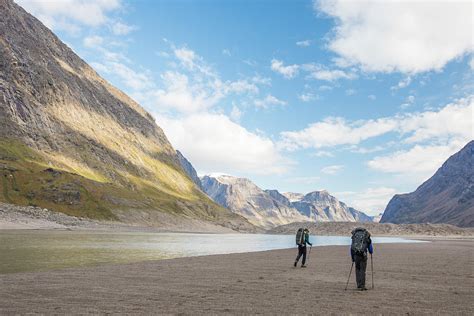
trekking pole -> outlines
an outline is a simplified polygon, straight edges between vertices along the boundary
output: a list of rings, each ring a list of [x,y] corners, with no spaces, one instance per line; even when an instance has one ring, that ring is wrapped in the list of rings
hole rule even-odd
[[[346,285],[345,290],[347,290],[348,285],[352,271],[354,264],[354,262],[352,262],[352,263],[348,279]]]
[[[374,289],[374,276],[373,261],[373,257],[371,252],[370,256],[371,254],[371,263],[372,279],[372,289]]]

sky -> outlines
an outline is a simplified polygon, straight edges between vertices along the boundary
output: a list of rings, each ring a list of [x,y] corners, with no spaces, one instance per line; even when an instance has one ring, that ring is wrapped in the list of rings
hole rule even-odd
[[[436,172],[445,160],[474,138],[474,67],[473,10],[471,1],[322,1],[178,0],[174,1],[86,0],[15,0],[24,8],[39,19],[103,77],[125,92],[151,113],[172,144],[190,160],[199,174],[225,174],[248,178],[264,189],[304,193],[325,189],[343,201],[371,215],[381,213],[393,194],[411,192]]]

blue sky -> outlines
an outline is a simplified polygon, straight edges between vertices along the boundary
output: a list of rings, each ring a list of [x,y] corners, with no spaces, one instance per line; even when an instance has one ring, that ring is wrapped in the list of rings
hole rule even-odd
[[[102,76],[124,91],[152,113],[174,146],[183,152],[201,174],[222,173],[249,178],[263,188],[304,193],[325,188],[342,200],[370,214],[380,213],[393,194],[411,191],[433,174],[444,161],[473,138],[474,69],[472,33],[472,2],[439,2],[315,1],[178,1],[74,0],[52,1],[18,0],[19,4],[42,21]]]

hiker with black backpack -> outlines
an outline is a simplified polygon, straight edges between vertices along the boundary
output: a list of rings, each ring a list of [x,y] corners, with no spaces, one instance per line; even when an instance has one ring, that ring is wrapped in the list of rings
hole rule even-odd
[[[365,286],[366,273],[367,261],[367,250],[372,256],[373,250],[372,242],[370,236],[370,233],[364,228],[357,228],[352,231],[352,241],[350,251],[352,262],[356,267],[356,278],[357,288],[362,291],[368,290]]]
[[[296,243],[298,246],[298,254],[294,263],[294,267],[296,267],[300,258],[303,257],[302,259],[302,263],[301,267],[306,269],[306,264],[305,266],[306,261],[307,249],[306,244],[308,244],[312,247],[312,243],[309,240],[309,230],[306,228],[299,228],[296,235]]]

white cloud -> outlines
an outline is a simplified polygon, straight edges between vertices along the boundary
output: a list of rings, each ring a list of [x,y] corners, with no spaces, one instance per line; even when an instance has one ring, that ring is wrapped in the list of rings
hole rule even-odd
[[[328,44],[329,49],[338,54],[347,65],[360,65],[365,71],[416,73],[441,69],[450,61],[473,51],[472,31],[474,28],[472,14],[472,1],[421,1],[417,2],[407,1],[355,1],[334,0],[330,1],[314,1],[314,8],[336,19],[336,26],[333,31],[334,35]]]
[[[116,35],[127,35],[133,31],[137,29],[137,27],[120,22],[116,22],[112,24],[111,28],[112,32]]]
[[[283,106],[287,104],[285,101],[279,99],[272,95],[268,94],[264,99],[260,99],[254,100],[255,107],[256,106],[262,108],[267,108],[270,106]]]
[[[348,122],[344,119],[339,117],[335,118],[329,117],[320,122],[314,123],[302,130],[298,131],[285,131],[281,133],[281,138],[280,146],[289,150],[295,150],[301,148],[316,148],[329,147],[346,144],[357,144],[366,139],[384,134],[395,129],[396,123],[392,120],[383,118],[377,120],[373,120],[353,122]]]
[[[333,89],[333,87],[326,85],[322,85],[321,87],[320,85],[318,89],[321,91],[329,91]]]
[[[235,93],[251,93],[255,94],[259,93],[259,88],[252,82],[247,81],[249,80],[240,80],[236,81],[232,81],[226,82],[224,89],[226,93],[234,92]]]
[[[259,94],[259,89],[257,85],[270,85],[270,79],[256,75],[250,78],[245,78],[234,81],[222,81],[217,73],[194,51],[186,47],[178,48],[171,45],[173,55],[167,57],[174,57],[179,63],[174,66],[176,70],[169,70],[160,74],[161,82],[155,82],[150,72],[146,70],[140,71],[135,71],[129,66],[131,62],[121,55],[109,51],[98,44],[104,40],[94,37],[83,40],[90,46],[94,46],[102,55],[103,63],[95,62],[91,64],[99,71],[114,75],[120,79],[129,89],[129,94],[139,102],[154,111],[163,112],[177,112],[186,114],[207,111],[215,106],[226,97],[232,94]],[[270,96],[261,101],[262,106],[274,105],[284,102]]]
[[[347,204],[353,207],[358,210],[362,211],[369,215],[377,215],[385,210],[386,206],[390,200],[397,192],[394,188],[384,187],[377,188],[368,188],[360,192],[339,192],[335,193],[336,196]]]
[[[387,146],[375,146],[371,148],[369,148],[353,146],[350,151],[354,153],[366,154],[380,151],[385,150]]]
[[[262,77],[259,75],[255,75],[255,76],[251,78],[251,80],[253,83],[267,86],[271,86],[271,78],[266,77]]]
[[[242,60],[243,63],[249,66],[254,67],[258,65],[258,64],[255,60],[249,59],[245,59],[247,60]]]
[[[153,77],[152,79],[146,72],[138,72],[132,69],[126,65],[122,63],[115,61],[115,57],[111,55],[110,59],[105,61],[105,64],[97,63],[92,63],[92,64],[96,70],[117,76],[124,84],[134,92],[137,91],[141,91],[152,88],[154,85]]]
[[[363,120],[351,122],[340,117],[332,118],[327,118],[322,121],[311,124],[303,130],[297,131],[286,131],[281,133],[280,146],[289,150],[295,150],[301,148],[315,148],[330,147],[347,144],[355,145],[367,139],[383,135],[392,132],[397,133],[404,138],[405,143],[414,143],[424,141],[460,139],[466,142],[473,138],[473,121],[474,95],[447,105],[437,111],[429,111],[418,113],[412,113],[373,120]]]
[[[296,76],[298,72],[299,68],[299,65],[292,65],[284,66],[283,62],[279,60],[273,59],[272,58],[271,65],[271,69],[276,72],[282,74],[285,78],[290,79]]]
[[[305,102],[309,102],[317,99],[317,96],[311,93],[304,93],[298,96],[298,97],[301,101]]]
[[[83,41],[83,45],[88,48],[96,48],[100,47],[103,43],[104,39],[100,36],[95,35],[93,36],[89,36],[84,38]]]
[[[176,57],[186,68],[193,69],[195,68],[195,60],[198,58],[196,54],[193,50],[184,47],[182,48],[178,48],[174,49],[174,53]]]
[[[412,143],[442,138],[447,139],[461,139],[466,142],[473,138],[474,132],[473,130],[474,126],[473,114],[474,108],[474,95],[457,101],[447,105],[438,111],[429,111],[407,115],[400,122],[400,130],[403,135],[408,135],[405,142]]]
[[[409,177],[412,181],[416,181],[418,184],[434,174],[437,169],[453,154],[460,150],[467,142],[457,140],[443,145],[416,145],[408,150],[397,151],[397,152],[384,156],[379,156],[374,158],[368,162],[368,166],[374,170],[402,175]]]
[[[407,77],[399,81],[397,85],[391,87],[391,90],[395,90],[404,88],[408,86],[409,86],[412,81],[411,77],[409,76],[407,76]]]
[[[400,108],[405,109],[411,106],[415,103],[415,97],[411,95],[406,98],[405,103],[401,104]]]
[[[358,92],[354,89],[348,89],[345,91],[346,95],[351,96],[356,94]]]
[[[161,75],[161,77],[164,88],[148,90],[142,97],[145,100],[152,100],[147,102],[148,104],[152,103],[157,110],[169,109],[176,110],[182,113],[189,113],[207,110],[217,104],[224,96],[220,89],[217,89],[211,85],[191,82],[188,76],[182,73],[174,71],[167,71]]]
[[[311,156],[318,157],[332,157],[334,156],[331,152],[327,151],[318,151],[312,154],[311,155]]]
[[[230,50],[226,49],[223,49],[222,52],[222,54],[230,57],[231,55],[231,54]]]
[[[469,63],[469,67],[470,65],[471,70],[474,70],[474,57],[471,57]]]
[[[242,115],[242,112],[237,106],[233,105],[230,115],[230,118],[235,122],[239,122]]]
[[[325,174],[332,175],[336,174],[343,170],[344,168],[344,166],[342,165],[330,165],[332,166],[327,166],[321,169],[321,172]]]
[[[352,73],[348,73],[342,70],[336,69],[337,70],[320,69],[318,70],[313,71],[307,76],[310,78],[326,81],[332,82],[341,79],[346,79],[350,80],[358,77],[356,75]]]
[[[276,72],[281,74],[287,79],[295,78],[301,70],[308,74],[306,78],[332,82],[341,79],[347,79],[349,80],[357,78],[357,75],[353,72],[347,72],[343,70],[339,69],[329,69],[325,66],[320,64],[310,63],[298,65],[299,64],[288,65],[284,65],[283,61],[275,59],[272,59],[271,64],[271,69]]]
[[[288,170],[290,163],[281,156],[273,142],[268,138],[251,132],[230,120],[227,116],[221,114],[199,113],[176,119],[157,115],[157,122],[164,130],[174,147],[182,151],[201,173],[208,173],[216,170],[230,174],[246,173],[265,174],[281,174]]]
[[[309,47],[311,45],[311,41],[309,40],[304,40],[302,41],[297,41],[296,44],[297,46],[302,47]]]
[[[372,94],[368,96],[368,100],[369,99],[373,101],[376,100],[376,96]]]
[[[50,1],[32,0],[15,0],[19,5],[39,19],[47,26],[52,29],[62,29],[73,33],[77,33],[81,26],[96,27],[111,21],[107,14],[121,8],[121,0],[84,0],[80,1],[72,0]]]

